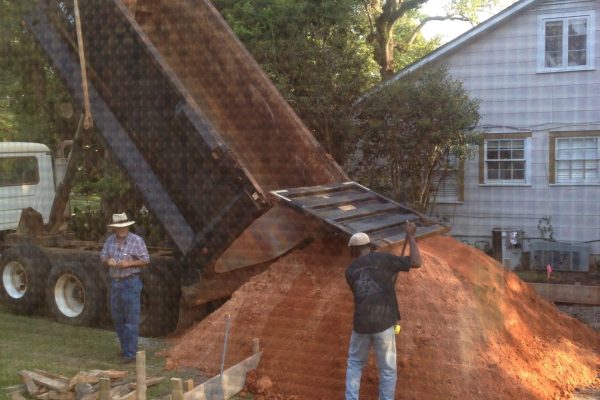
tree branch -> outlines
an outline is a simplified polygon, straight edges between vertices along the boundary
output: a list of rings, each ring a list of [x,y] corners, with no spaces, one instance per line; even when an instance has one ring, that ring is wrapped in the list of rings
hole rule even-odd
[[[363,2],[368,18],[369,25],[370,29],[370,35],[374,34],[375,30],[374,24],[373,21],[370,10],[370,7],[369,0],[364,0]]]
[[[406,45],[409,48],[413,43],[421,29],[429,22],[434,21],[440,21],[453,20],[469,22],[474,25],[474,23],[472,20],[464,16],[460,15],[448,15],[444,16],[431,16],[426,18],[422,20],[418,26],[414,29]]]
[[[418,8],[429,0],[406,0],[401,3],[398,8],[390,12],[390,20],[392,24],[395,22],[409,11]]]

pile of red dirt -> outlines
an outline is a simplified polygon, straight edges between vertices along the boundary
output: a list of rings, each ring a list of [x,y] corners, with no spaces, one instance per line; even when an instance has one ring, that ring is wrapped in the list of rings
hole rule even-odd
[[[559,312],[556,307],[537,296],[533,289],[484,253],[448,237],[434,236],[419,242],[423,260],[422,268],[399,274],[397,291],[402,317],[402,330],[397,340],[398,376],[396,399],[568,399],[576,387],[600,387],[600,335],[576,320]],[[344,391],[347,348],[352,327],[353,299],[344,277],[345,268],[351,260],[345,249],[333,249],[322,243],[316,242],[281,259],[239,289],[225,305],[177,339],[168,361],[176,365],[194,367],[211,376],[217,374],[220,368],[225,330],[225,315],[232,315],[226,367],[231,366],[252,354],[252,338],[259,338],[263,354],[258,371],[272,380],[276,398],[319,399],[342,399]],[[361,399],[377,399],[377,371],[372,357],[363,374]]]

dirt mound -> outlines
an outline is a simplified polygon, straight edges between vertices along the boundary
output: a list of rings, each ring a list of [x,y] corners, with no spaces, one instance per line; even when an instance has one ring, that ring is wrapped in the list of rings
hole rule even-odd
[[[551,304],[538,297],[532,289],[483,253],[447,237],[436,236],[419,241],[424,263],[423,268],[399,275],[397,290],[402,316],[402,331],[398,337],[398,372],[397,399],[567,399],[576,386],[600,386],[597,375],[600,370],[600,335],[576,320],[561,313]],[[210,375],[217,374],[221,363],[226,314],[231,314],[232,322],[226,368],[251,354],[252,338],[259,337],[263,354],[259,371],[272,379],[275,392],[299,399],[342,399],[344,391],[347,347],[352,326],[353,300],[343,275],[351,257],[321,243],[314,243],[283,258],[239,289],[225,305],[179,338],[169,357],[178,365],[195,367]],[[373,358],[364,372],[361,389],[361,399],[377,399],[377,379]]]

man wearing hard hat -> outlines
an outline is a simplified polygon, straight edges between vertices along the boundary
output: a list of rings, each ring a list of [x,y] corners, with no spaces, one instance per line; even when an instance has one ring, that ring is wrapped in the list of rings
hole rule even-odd
[[[142,268],[149,264],[150,260],[147,248],[143,239],[139,236],[129,232],[129,227],[136,222],[129,220],[126,214],[113,214],[111,222],[108,226],[115,232],[107,238],[100,255],[102,264],[108,267],[111,284],[111,314],[122,351],[121,363],[129,363],[135,361],[138,341],[138,328],[141,310],[140,297],[142,289],[141,272]]]
[[[347,368],[345,400],[358,400],[362,370],[367,361],[370,347],[374,348],[380,376],[379,389],[379,400],[394,400],[397,375],[396,366],[396,349],[395,334],[399,327],[400,316],[395,290],[396,274],[401,271],[407,272],[412,268],[419,268],[421,264],[420,252],[414,238],[416,227],[413,223],[407,221],[405,231],[410,250],[410,256],[397,256],[387,253],[379,253],[371,252],[370,239],[367,234],[360,232],[352,235],[348,243],[351,248],[353,255],[357,257],[346,270],[346,279],[353,293],[355,306],[354,311],[353,329],[350,340]]]

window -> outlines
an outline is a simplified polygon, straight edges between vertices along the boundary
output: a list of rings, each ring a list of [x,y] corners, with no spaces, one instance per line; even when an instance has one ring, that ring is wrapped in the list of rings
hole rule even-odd
[[[550,183],[567,184],[596,184],[600,183],[599,165],[600,155],[600,151],[599,147],[600,143],[599,136],[593,136],[594,133],[587,134],[579,133],[552,133],[550,138],[551,142],[551,166],[553,179]]]
[[[594,42],[594,11],[589,11],[583,14],[563,14],[539,16],[538,66],[540,72],[550,72],[589,69],[594,68]]]
[[[523,184],[527,182],[526,177],[526,169],[527,165],[526,158],[526,139],[520,138],[518,139],[500,139],[486,140],[484,154],[484,183],[517,184]]]
[[[33,185],[39,183],[38,165],[36,157],[9,157],[7,158],[0,158],[0,187],[8,186],[29,185]]]
[[[438,189],[436,194],[435,192],[435,199],[436,203],[454,203],[464,201],[464,193],[462,182],[462,175],[464,171],[463,162],[459,161],[457,157],[453,155],[449,155],[444,163],[435,174],[433,181],[433,187]]]

